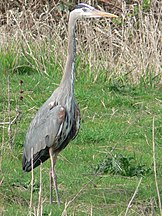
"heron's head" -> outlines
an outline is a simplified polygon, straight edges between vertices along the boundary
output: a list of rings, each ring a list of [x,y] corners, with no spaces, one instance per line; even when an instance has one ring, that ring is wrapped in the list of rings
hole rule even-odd
[[[102,17],[117,18],[117,16],[113,14],[98,10],[91,6],[84,3],[81,3],[76,6],[76,7],[71,13],[76,19],[85,18],[83,17],[87,18],[98,17]]]

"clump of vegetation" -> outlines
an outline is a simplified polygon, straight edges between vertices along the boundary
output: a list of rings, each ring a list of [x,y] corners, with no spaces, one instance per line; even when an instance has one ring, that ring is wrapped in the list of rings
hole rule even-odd
[[[145,164],[142,164],[138,162],[135,156],[125,156],[121,154],[116,154],[114,155],[107,155],[101,163],[97,165],[96,169],[95,170],[96,173],[100,173],[104,174],[109,173],[115,175],[119,175],[131,177],[136,176],[143,176],[147,175],[151,173],[151,168],[147,168]]]

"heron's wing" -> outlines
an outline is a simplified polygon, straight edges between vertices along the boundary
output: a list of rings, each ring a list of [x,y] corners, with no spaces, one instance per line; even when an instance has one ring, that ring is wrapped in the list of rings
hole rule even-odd
[[[31,164],[31,159],[33,159],[33,162],[39,159],[40,161],[40,157],[45,157],[45,153],[49,155],[47,151],[51,146],[56,145],[57,145],[57,138],[58,138],[63,126],[66,112],[64,107],[60,105],[55,106],[55,105],[51,106],[52,103],[48,104],[44,104],[38,111],[35,117],[32,121],[27,132],[25,141],[24,145],[23,164],[23,168],[24,170],[26,165],[29,161]],[[38,166],[41,163],[39,162]],[[45,158],[46,159],[49,157]]]
[[[60,151],[66,147],[70,141],[70,140],[75,139],[75,138],[77,135],[79,131],[80,125],[80,121],[81,117],[80,116],[80,112],[79,108],[74,100],[74,116],[71,129],[63,142],[59,145],[58,146],[59,151]]]

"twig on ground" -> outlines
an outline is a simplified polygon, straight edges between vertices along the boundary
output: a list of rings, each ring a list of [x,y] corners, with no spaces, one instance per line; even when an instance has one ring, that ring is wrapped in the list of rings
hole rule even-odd
[[[11,125],[16,124],[17,121],[20,116],[21,112],[18,110],[17,109],[17,114],[16,115],[12,121],[4,122],[0,122],[0,125],[10,125],[11,128]]]
[[[131,205],[138,191],[138,189],[141,183],[142,179],[142,176],[139,181],[135,191],[133,195],[128,204],[125,214],[125,216],[127,216],[128,212],[131,207]]]
[[[91,204],[91,207],[90,216],[93,216],[93,206]]]
[[[8,89],[7,93],[8,95],[8,111],[7,109],[8,113],[8,120],[7,122],[3,121],[5,122],[0,122],[0,125],[8,125],[8,129],[7,130],[8,134],[8,138],[10,147],[12,147],[13,143],[12,130],[12,126],[14,123],[15,125],[21,113],[17,108],[16,111],[16,115],[13,119],[12,121],[11,118],[11,97],[10,93],[11,95],[10,88],[10,76],[8,75],[7,83]]]
[[[157,177],[156,159],[156,155],[155,142],[155,129],[154,118],[153,116],[152,129],[152,138],[153,152],[153,157],[154,171],[155,184],[157,193],[159,206],[160,214],[162,216],[162,214],[161,201],[160,194],[158,186]]]
[[[8,126],[9,124],[8,129],[8,134],[10,147],[12,147],[12,143],[11,132],[11,115],[10,117],[11,111],[10,96],[10,76],[8,76],[8,81],[7,79],[8,83],[8,114],[9,122]]]
[[[0,181],[0,187],[2,185],[4,178],[3,176],[2,179]]]
[[[31,150],[31,154],[32,158],[31,161],[32,171],[31,176],[32,174],[31,179],[31,190],[30,201],[29,212],[30,216],[32,216],[32,206],[33,194],[33,190],[34,178],[33,165],[33,147]]]
[[[61,216],[66,216],[67,215],[66,210],[73,201],[74,203],[74,201],[78,196],[79,198],[79,196],[84,189],[91,183],[95,180],[95,177],[97,177],[100,171],[99,169],[97,173],[96,171],[96,174],[92,177],[94,178],[92,178],[85,184],[84,185],[78,192],[70,201],[66,202],[65,201],[65,206]]]
[[[43,211],[42,200],[42,162],[40,165],[40,181],[39,196],[38,203],[37,212],[37,216],[40,216],[38,215],[42,216],[42,211],[43,213],[42,209]]]

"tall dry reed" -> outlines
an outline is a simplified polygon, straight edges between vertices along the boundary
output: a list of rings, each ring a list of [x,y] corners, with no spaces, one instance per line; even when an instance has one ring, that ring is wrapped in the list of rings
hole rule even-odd
[[[131,83],[137,83],[142,79],[140,78],[147,79],[148,78],[161,80],[161,59],[162,39],[160,26],[161,18],[161,14],[157,12],[155,14],[155,4],[150,4],[148,9],[146,10],[142,7],[142,3],[132,4],[129,8],[125,0],[120,5],[121,9],[118,13],[119,17],[115,20],[89,20],[84,20],[77,23],[77,53],[79,54],[81,62],[83,62],[78,69],[78,73],[84,71],[85,67],[89,66],[89,73],[92,74],[94,80],[97,79],[101,71],[104,71],[105,75],[109,79],[112,77],[126,77]],[[41,3],[37,0],[35,6],[33,0],[33,4],[24,6],[23,5],[19,8],[14,7],[5,11],[4,23],[0,28],[0,42],[1,49],[12,46],[18,58],[23,55],[30,66],[36,70],[41,72],[48,73],[48,69],[46,65],[52,64],[51,58],[60,64],[63,69],[66,56],[67,40],[67,28],[69,11],[69,7],[59,8],[63,7],[59,1],[53,1],[52,5],[47,4],[48,1],[45,1],[41,8]],[[95,1],[89,3],[97,3]]]

